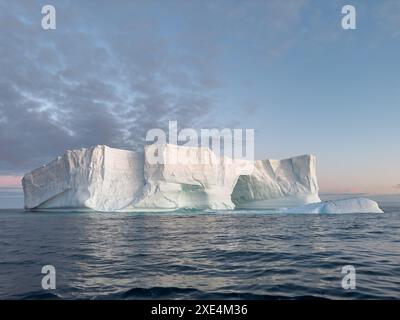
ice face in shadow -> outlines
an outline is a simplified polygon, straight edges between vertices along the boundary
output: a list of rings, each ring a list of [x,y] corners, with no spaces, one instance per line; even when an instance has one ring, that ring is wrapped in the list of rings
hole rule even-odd
[[[350,198],[350,199],[323,201],[318,203],[314,203],[298,207],[290,208],[282,208],[278,211],[281,213],[305,213],[328,214],[334,214],[357,213],[383,213],[376,202],[369,199],[363,198]]]
[[[137,152],[115,149],[104,146],[97,146],[92,148],[69,151],[48,164],[25,175],[23,179],[23,184],[26,209],[88,209],[98,211],[149,211],[172,210],[184,208],[224,210],[237,207],[246,208],[271,208],[297,206],[320,201],[318,194],[318,187],[315,169],[316,158],[310,154],[283,160],[262,160],[254,161],[217,157],[210,148],[178,146],[167,144],[157,147],[157,152],[164,156],[172,153],[177,155],[177,162],[159,163],[152,161],[152,146],[147,146],[143,152]],[[207,159],[206,163],[198,159]]]

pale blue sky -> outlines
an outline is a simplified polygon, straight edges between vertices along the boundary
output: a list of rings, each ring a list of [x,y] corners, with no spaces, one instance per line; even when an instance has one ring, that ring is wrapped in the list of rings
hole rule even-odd
[[[256,158],[282,158],[311,152],[317,156],[318,174],[321,191],[329,192],[399,193],[400,176],[398,139],[400,135],[400,81],[399,72],[400,40],[400,1],[321,1],[317,0],[213,1],[87,1],[0,1],[0,171],[0,176],[20,175],[53,158],[68,148],[79,148],[100,143],[122,148],[135,147],[135,141],[149,128],[168,125],[168,120],[177,120],[181,128],[188,126],[199,128],[206,126],[254,128],[256,132]],[[57,10],[57,31],[43,31],[40,26],[42,4],[54,4]],[[341,25],[341,9],[344,4],[353,4],[357,11],[357,30],[342,30]]]

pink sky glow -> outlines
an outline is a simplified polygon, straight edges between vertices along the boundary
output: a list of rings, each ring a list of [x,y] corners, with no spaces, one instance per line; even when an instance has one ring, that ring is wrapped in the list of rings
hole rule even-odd
[[[0,176],[0,187],[20,187],[21,185],[21,178],[23,177],[17,176]]]

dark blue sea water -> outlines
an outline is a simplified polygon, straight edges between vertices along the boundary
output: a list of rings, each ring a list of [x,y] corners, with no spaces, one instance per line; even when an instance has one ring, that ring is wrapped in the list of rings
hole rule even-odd
[[[383,207],[385,214],[310,215],[270,214],[260,211],[206,212],[185,212],[164,214],[94,213],[44,213],[24,212],[20,210],[0,210],[0,298],[21,299],[47,299],[56,298],[79,299],[128,299],[239,298],[248,299],[325,298],[341,299],[370,298],[400,298],[400,207]],[[56,268],[56,290],[45,291],[41,287],[41,267],[49,264]],[[342,278],[341,267],[351,264],[356,268],[356,290],[344,290],[341,285]]]

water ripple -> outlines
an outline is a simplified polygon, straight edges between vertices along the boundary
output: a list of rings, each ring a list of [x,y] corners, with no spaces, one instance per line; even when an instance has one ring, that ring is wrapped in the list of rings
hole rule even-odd
[[[353,299],[400,298],[400,210],[392,208],[382,215],[366,214],[342,215],[310,215],[270,214],[262,211],[252,212],[242,211],[201,213],[189,211],[164,214],[94,213],[33,213],[0,211],[0,298],[23,299],[243,299]],[[52,292],[41,290],[41,267],[47,264],[54,265],[57,271],[57,289]],[[341,286],[342,277],[341,268],[348,264],[355,266],[357,273],[357,289],[344,291]]]

